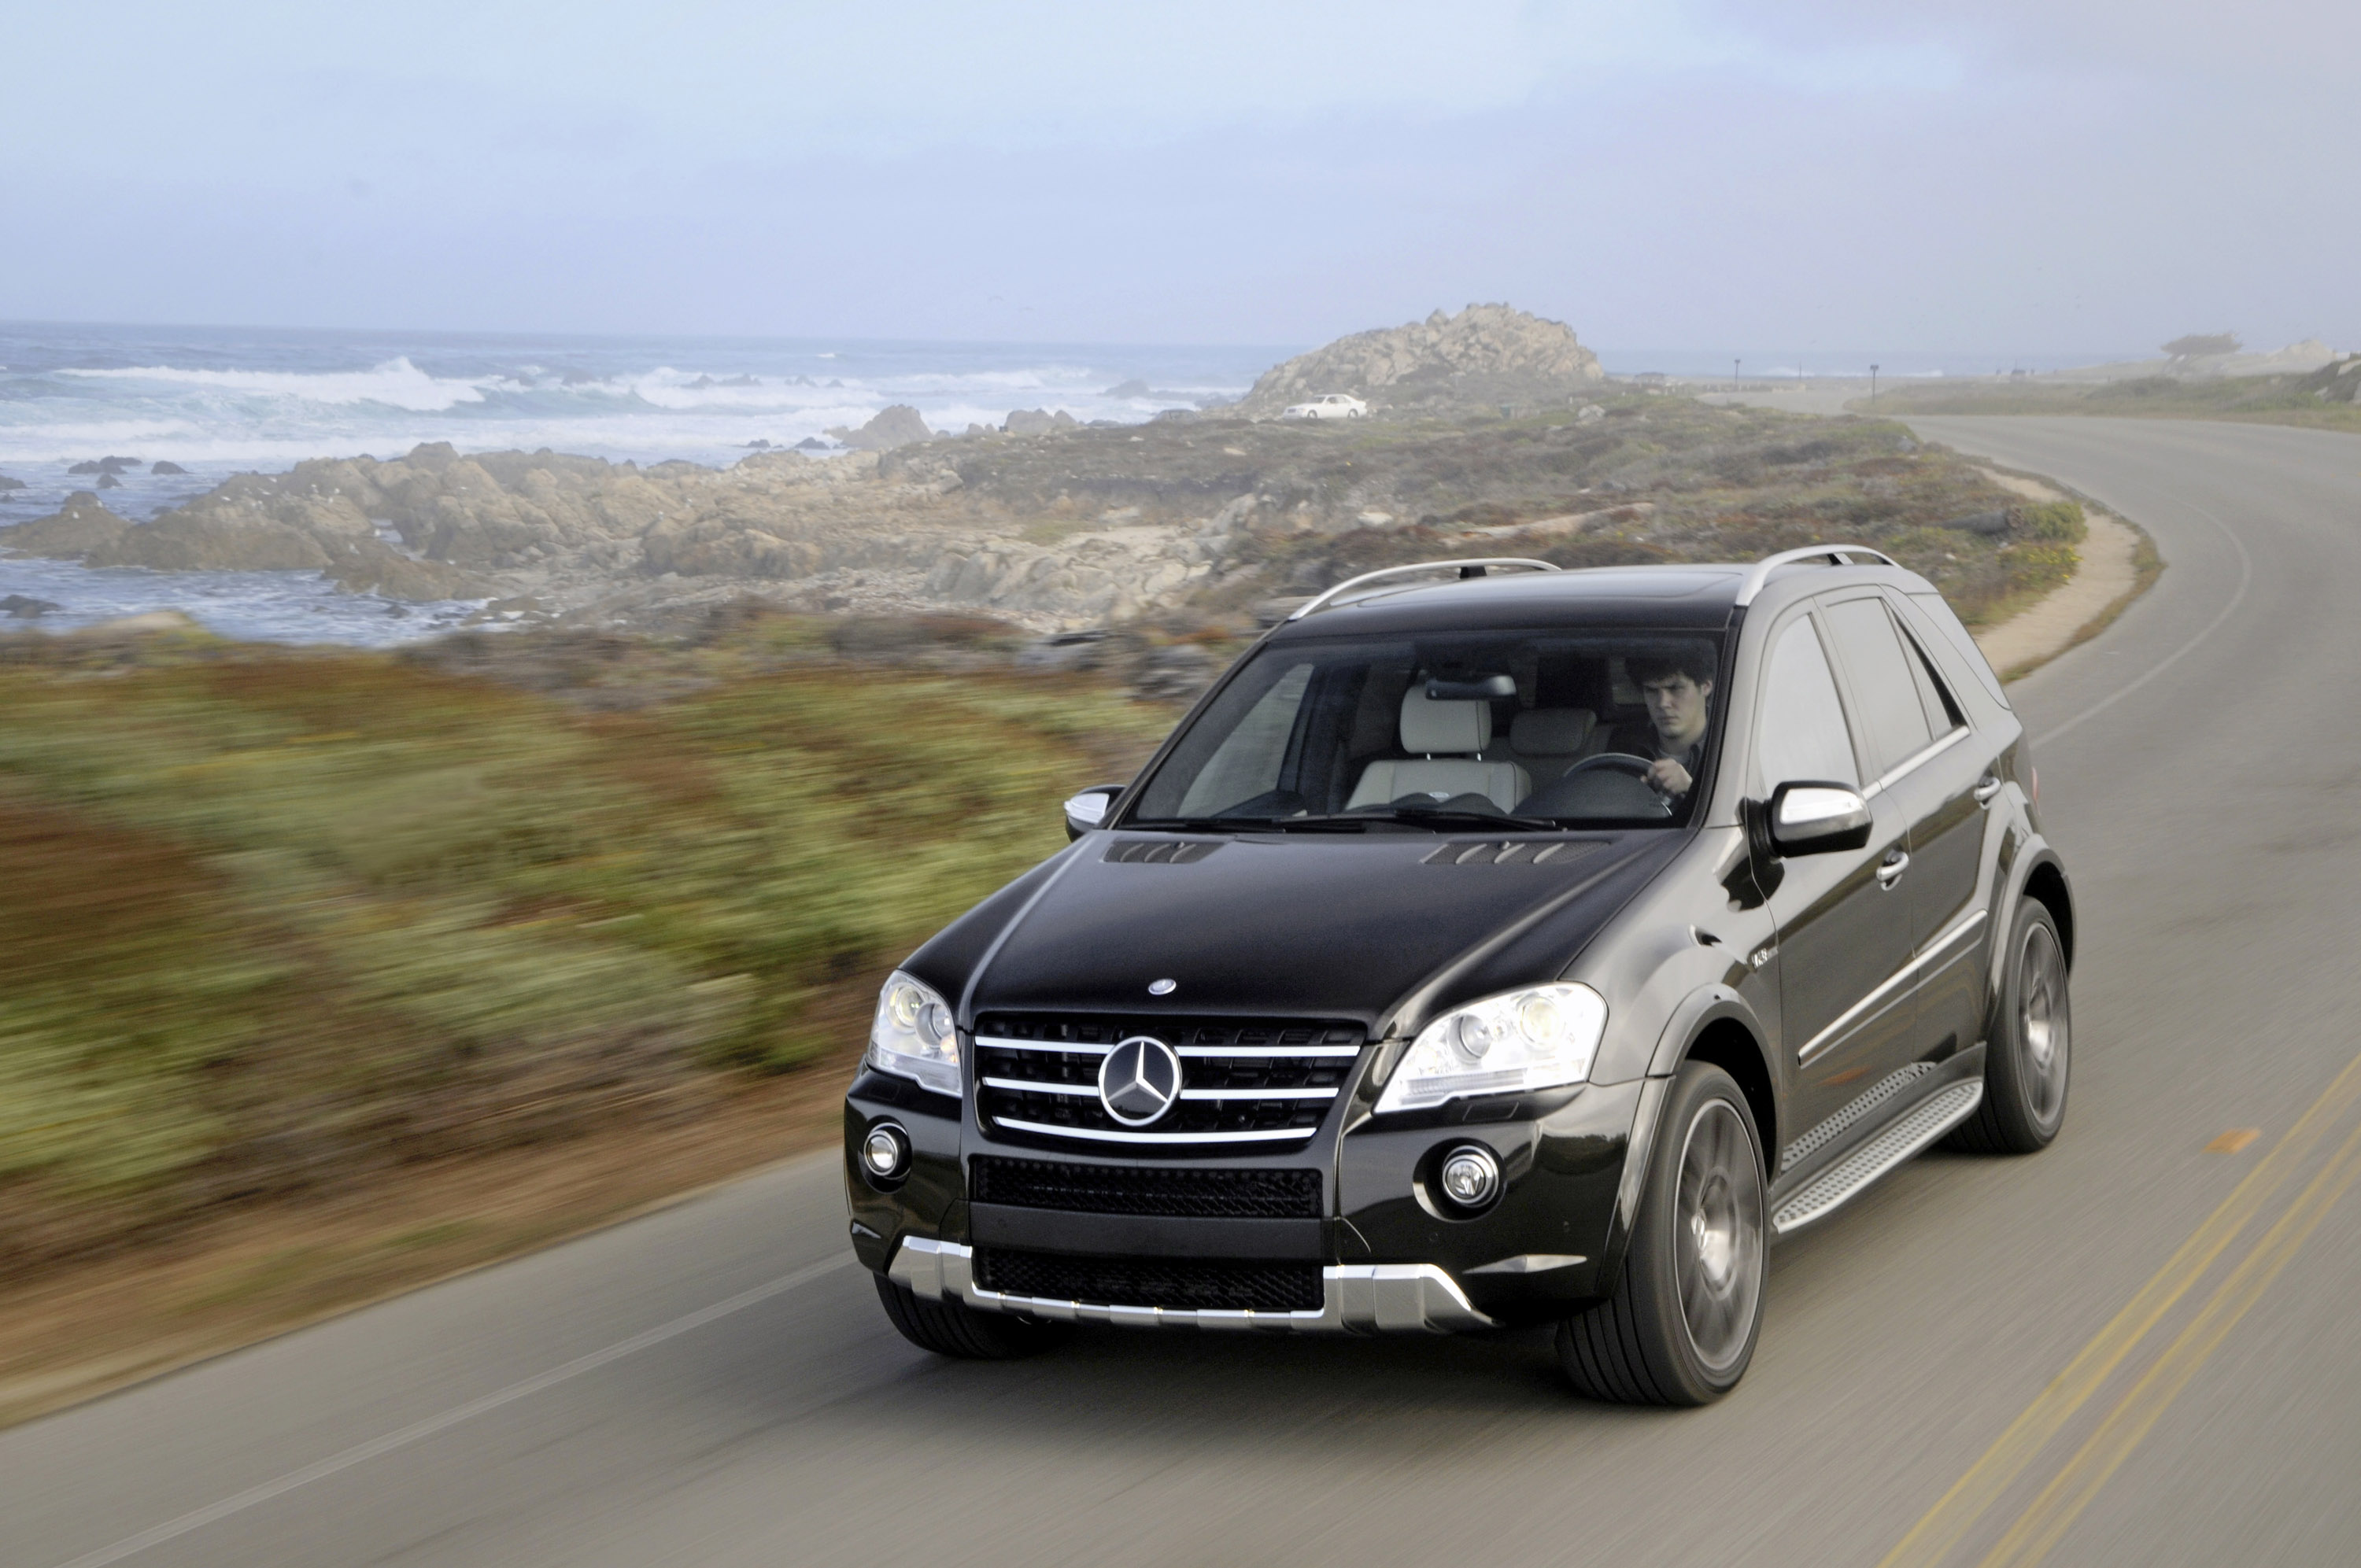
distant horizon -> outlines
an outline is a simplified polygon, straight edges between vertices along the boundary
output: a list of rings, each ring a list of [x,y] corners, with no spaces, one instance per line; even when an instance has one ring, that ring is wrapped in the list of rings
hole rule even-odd
[[[864,334],[825,333],[700,332],[497,329],[361,324],[323,325],[258,323],[0,318],[0,335],[38,336],[43,331],[281,336],[328,345],[375,338],[490,345],[675,346],[913,349],[933,347],[1149,354],[1159,351],[1268,355],[1270,366],[1318,348],[1337,337],[1297,344],[1186,339],[1137,340],[982,335]],[[1714,376],[1732,359],[1758,367],[1743,374],[1767,379],[1820,377],[1853,374],[1839,366],[1854,364],[1864,377],[1873,362],[1892,376],[1973,375],[2020,368],[2058,369],[2165,357],[2161,348],[2014,349],[1841,346],[1830,348],[1621,345],[1595,341],[1570,320],[1578,340],[1615,376],[1658,372],[1686,376]],[[1400,327],[1423,317],[1352,329],[1336,336]],[[2283,345],[2248,344],[2242,352],[2268,352]]]

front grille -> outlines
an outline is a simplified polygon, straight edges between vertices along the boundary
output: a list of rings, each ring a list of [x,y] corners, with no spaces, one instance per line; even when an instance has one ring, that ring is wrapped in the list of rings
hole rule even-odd
[[[1321,1267],[1317,1263],[1209,1261],[1184,1259],[1084,1257],[981,1248],[973,1254],[976,1282],[982,1288],[1007,1295],[1096,1305],[1265,1311],[1317,1311],[1324,1305]]]
[[[1194,1169],[1086,1165],[978,1156],[971,1163],[971,1196],[975,1201],[1075,1212],[1199,1218],[1319,1218],[1322,1212],[1322,1174],[1312,1169]]]
[[[1020,1138],[1142,1146],[1177,1153],[1214,1152],[1231,1145],[1302,1146],[1316,1133],[1351,1072],[1364,1036],[1358,1025],[1337,1023],[986,1014],[978,1020],[975,1036],[981,1117],[994,1133]],[[1173,1047],[1182,1066],[1180,1097],[1163,1115],[1145,1125],[1130,1126],[1109,1114],[1099,1096],[1098,1073],[1111,1049],[1134,1035],[1147,1035]]]

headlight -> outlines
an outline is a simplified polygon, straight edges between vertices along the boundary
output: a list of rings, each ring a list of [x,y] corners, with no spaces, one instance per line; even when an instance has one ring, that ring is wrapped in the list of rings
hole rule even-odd
[[[898,970],[890,976],[882,992],[872,1031],[868,1061],[878,1069],[914,1080],[932,1091],[957,1097],[961,1090],[958,1040],[950,1009],[934,991]]]
[[[1422,1030],[1394,1070],[1375,1108],[1378,1113],[1422,1109],[1466,1096],[1519,1092],[1580,1082],[1587,1077],[1604,1028],[1608,1010],[1602,997],[1587,986],[1566,982],[1525,989],[1488,998],[1437,1017]]]

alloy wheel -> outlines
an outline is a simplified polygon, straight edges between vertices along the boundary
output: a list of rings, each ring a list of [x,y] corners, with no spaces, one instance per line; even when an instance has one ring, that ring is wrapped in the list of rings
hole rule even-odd
[[[1693,1349],[1708,1369],[1719,1373],[1732,1365],[1748,1347],[1761,1288],[1764,1250],[1763,1184],[1751,1140],[1733,1105],[1718,1098],[1702,1105],[1688,1125],[1681,1160],[1675,1208],[1675,1272],[1683,1320]]]
[[[2025,1069],[2026,1101],[2036,1118],[2047,1128],[2062,1113],[2068,1077],[2070,1026],[2062,956],[2055,936],[2046,925],[2035,924],[2028,930],[2021,951],[2018,992],[2017,1036]]]

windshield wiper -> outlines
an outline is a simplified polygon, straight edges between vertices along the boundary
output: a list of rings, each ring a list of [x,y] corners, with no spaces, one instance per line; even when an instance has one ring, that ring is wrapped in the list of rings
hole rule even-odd
[[[1293,818],[1294,822],[1321,823],[1345,823],[1356,821],[1443,826],[1457,828],[1470,826],[1497,827],[1523,830],[1558,831],[1565,826],[1556,820],[1458,809],[1404,809],[1389,808],[1328,816]]]
[[[1120,829],[1175,832],[1251,832],[1283,831],[1302,828],[1313,831],[1366,830],[1369,818],[1334,817],[1299,817],[1281,818],[1250,817],[1228,817],[1139,818],[1118,825]]]

